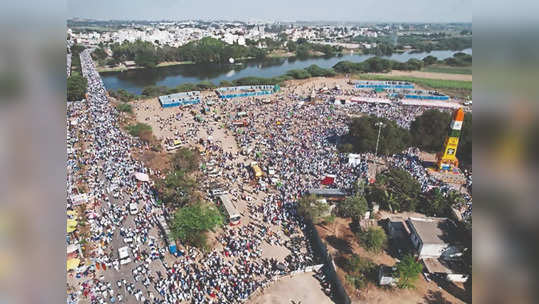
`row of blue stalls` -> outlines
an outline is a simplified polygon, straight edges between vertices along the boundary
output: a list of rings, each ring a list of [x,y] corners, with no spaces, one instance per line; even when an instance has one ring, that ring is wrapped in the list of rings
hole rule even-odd
[[[272,94],[276,92],[280,89],[279,85],[254,85],[250,86],[245,86],[225,87],[216,89],[216,93],[220,99],[227,99],[240,97],[259,96]]]
[[[188,92],[184,92],[167,95],[159,96],[158,98],[160,103],[163,108],[181,106],[185,106],[197,104],[201,102],[201,96],[200,91],[190,91]]]
[[[398,81],[360,81],[356,82],[355,87],[361,89],[411,89],[415,88],[413,83]]]
[[[388,94],[388,96],[397,98],[406,99],[431,100],[437,100],[444,101],[449,100],[449,96],[445,95],[435,92],[431,92],[419,90],[415,90],[417,91],[410,92],[396,93],[392,93]]]

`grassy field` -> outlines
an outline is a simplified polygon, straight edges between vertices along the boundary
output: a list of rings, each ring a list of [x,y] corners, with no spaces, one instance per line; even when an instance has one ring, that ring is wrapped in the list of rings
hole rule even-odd
[[[427,72],[438,73],[459,74],[472,75],[472,67],[455,67],[440,65],[432,65],[424,68],[421,71]]]
[[[360,79],[371,80],[385,80],[406,81],[415,83],[419,85],[427,88],[438,89],[442,89],[465,90],[472,91],[472,81],[466,81],[448,80],[434,79],[422,78],[403,76],[391,76],[368,74],[360,74],[359,77]]]

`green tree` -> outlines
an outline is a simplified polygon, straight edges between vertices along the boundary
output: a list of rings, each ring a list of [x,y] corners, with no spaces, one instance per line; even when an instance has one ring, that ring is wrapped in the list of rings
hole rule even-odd
[[[421,272],[423,267],[421,263],[415,259],[412,255],[406,255],[401,261],[396,264],[397,269],[395,274],[397,279],[398,279],[397,284],[398,287],[403,289],[406,288],[410,288],[410,289],[415,287],[414,283],[418,278]]]
[[[356,152],[363,153],[376,151],[376,144],[378,137],[378,126],[375,125],[380,122],[384,124],[384,126],[381,130],[378,153],[384,155],[390,155],[402,152],[406,147],[410,146],[410,134],[408,130],[400,127],[393,121],[383,118],[379,118],[373,115],[354,118],[349,125],[349,133],[345,141],[352,144]]]
[[[379,252],[386,247],[387,243],[387,236],[385,232],[381,227],[375,226],[370,226],[366,231],[358,232],[358,238],[368,251]]]
[[[355,288],[360,290],[365,288],[369,282],[375,282],[377,274],[376,268],[376,264],[368,258],[363,258],[356,254],[352,254],[352,255],[344,260],[344,268],[347,274],[346,277],[347,281],[351,283]]]
[[[425,66],[431,65],[437,63],[438,60],[437,57],[430,55],[428,56],[427,56],[422,59],[424,63]]]
[[[155,67],[158,63],[158,58],[153,50],[149,49],[144,49],[137,53],[134,59],[135,63],[139,66],[142,66],[147,68],[151,68]]]
[[[300,58],[305,58],[309,57],[310,53],[309,48],[305,45],[299,44],[298,42],[298,45],[296,49],[296,56]],[[298,40],[299,42],[299,39]]]
[[[351,217],[357,223],[361,217],[368,211],[368,206],[365,197],[357,195],[354,196],[350,196],[348,197],[337,205],[337,210],[338,214],[342,217]]]
[[[412,137],[412,141],[413,145],[427,152],[439,152],[442,148],[442,144],[448,134],[448,128],[452,117],[447,113],[434,109],[425,111],[422,115],[416,117],[410,126],[410,133]]]
[[[416,117],[410,126],[410,132],[412,140],[412,144],[422,150],[429,152],[438,152],[442,150],[442,146],[446,137],[449,133],[450,129],[450,124],[452,117],[450,113],[433,110],[426,110],[422,115]],[[470,167],[472,163],[472,113],[466,113],[464,119],[457,151],[457,156],[460,162],[461,167]]]
[[[318,224],[324,221],[327,216],[329,212],[329,205],[321,201],[314,195],[308,195],[310,196],[305,196],[301,198],[298,202],[297,210],[298,214],[309,220],[311,220],[314,224]]]
[[[70,101],[76,101],[84,99],[85,97],[86,92],[87,88],[87,80],[83,76],[77,75],[73,75],[67,78],[67,100]]]
[[[127,130],[130,135],[138,137],[145,131],[152,131],[152,129],[150,125],[143,123],[138,123],[136,124],[127,126]]]
[[[179,148],[171,159],[172,167],[175,170],[182,170],[189,173],[193,172],[199,168],[200,162],[200,156],[199,152],[195,149],[191,149],[183,147]]]
[[[367,189],[367,199],[372,202],[378,202],[383,209],[388,209],[394,211],[415,211],[418,204],[421,193],[421,187],[418,181],[414,178],[405,170],[398,168],[390,168],[390,169],[378,174],[374,185],[370,185]]]
[[[295,52],[297,49],[297,43],[291,40],[290,39],[287,43],[287,47],[289,52]]]
[[[223,219],[220,212],[215,206],[201,203],[196,203],[191,205],[183,207],[177,210],[171,224],[171,233],[172,237],[193,246],[200,248],[205,248],[206,242],[205,232],[212,230],[223,223]]]
[[[333,70],[329,69],[324,69],[314,64],[304,69],[312,76],[315,77],[324,76],[328,77],[335,76],[336,74]]]
[[[132,108],[130,104],[122,103],[117,105],[117,109],[121,112],[123,112],[132,113]]]
[[[286,74],[294,78],[295,79],[304,79],[309,78],[312,76],[306,70],[302,69],[296,69],[292,70],[289,70]]]

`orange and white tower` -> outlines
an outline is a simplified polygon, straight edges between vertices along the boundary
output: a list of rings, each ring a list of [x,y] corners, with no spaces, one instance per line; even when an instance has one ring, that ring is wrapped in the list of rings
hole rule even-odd
[[[452,121],[450,125],[449,133],[446,137],[443,147],[443,149],[438,155],[437,166],[438,170],[443,171],[452,171],[458,167],[458,160],[456,156],[457,149],[464,118],[464,111],[460,108],[454,112]]]

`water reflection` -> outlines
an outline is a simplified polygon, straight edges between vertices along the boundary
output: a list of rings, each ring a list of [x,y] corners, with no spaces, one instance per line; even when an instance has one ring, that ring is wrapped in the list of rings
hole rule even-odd
[[[338,62],[344,60],[355,62],[361,62],[374,56],[372,55],[347,54],[340,57],[299,58],[295,57],[285,58],[269,58],[261,61],[255,60],[233,64],[190,64],[148,69],[129,70],[122,72],[109,72],[101,74],[106,87],[110,89],[117,89],[122,88],[132,93],[139,94],[145,86],[156,85],[171,87],[190,82],[195,83],[205,80],[209,80],[216,84],[223,80],[231,81],[239,78],[252,76],[257,77],[273,77],[281,75],[292,69],[302,69],[314,64],[324,68],[330,68]],[[442,59],[450,57],[456,52],[453,51],[433,51],[429,53],[403,53],[383,57],[399,61],[406,61],[411,58],[421,59],[429,55]],[[473,49],[466,49],[461,52],[471,54]]]

